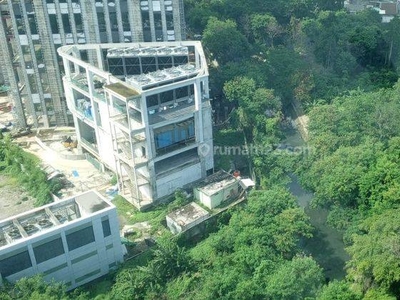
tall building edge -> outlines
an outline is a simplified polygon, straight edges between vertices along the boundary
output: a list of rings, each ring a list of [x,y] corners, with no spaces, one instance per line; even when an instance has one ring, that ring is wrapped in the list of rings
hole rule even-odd
[[[155,0],[151,1],[129,0],[39,0],[33,1],[11,0],[2,0],[0,4],[1,23],[0,28],[0,38],[8,43],[0,45],[1,56],[0,61],[4,67],[3,73],[6,83],[10,88],[9,95],[13,104],[14,119],[18,126],[48,127],[73,125],[73,117],[67,108],[61,77],[64,72],[61,61],[57,54],[57,48],[64,45],[95,43],[118,43],[164,41],[179,41],[185,39],[185,30],[183,0]],[[90,62],[95,62],[96,57],[89,57]]]

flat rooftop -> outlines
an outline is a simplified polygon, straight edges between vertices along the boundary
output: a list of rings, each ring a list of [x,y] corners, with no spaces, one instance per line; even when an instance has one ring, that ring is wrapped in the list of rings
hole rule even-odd
[[[226,172],[221,170],[209,176],[202,181],[197,188],[199,190],[205,194],[209,196],[213,195],[224,189],[226,187],[238,182],[238,179],[232,175]]]
[[[174,221],[177,224],[183,227],[187,226],[199,219],[205,217],[209,215],[208,211],[203,208],[196,203],[192,202],[168,214],[167,217]]]
[[[155,56],[173,56],[175,55],[180,56],[189,54],[189,50],[187,46],[161,46],[143,47],[137,46],[139,47],[125,47],[123,48],[119,47],[111,48],[107,50],[107,58],[122,57],[146,57],[150,56],[154,57]]]
[[[89,216],[106,208],[112,207],[112,204],[105,200],[101,195],[94,191],[89,191],[67,199],[52,203],[0,221],[0,249],[5,246],[21,241],[24,239],[64,225],[75,220]]]
[[[151,86],[156,84],[160,82],[173,82],[173,81],[185,79],[189,77],[194,77],[200,72],[200,68],[198,68],[193,64],[187,63],[189,64],[185,64],[152,72],[140,74],[141,75],[133,75],[126,78],[126,82],[134,85],[135,86],[139,86],[143,88]]]

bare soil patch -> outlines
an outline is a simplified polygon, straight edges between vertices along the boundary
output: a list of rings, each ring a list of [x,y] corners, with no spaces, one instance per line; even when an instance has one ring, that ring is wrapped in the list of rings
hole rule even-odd
[[[34,199],[28,195],[28,193],[21,188],[18,184],[16,180],[10,177],[4,175],[0,175],[0,220],[2,220],[12,216],[29,210],[34,208]]]

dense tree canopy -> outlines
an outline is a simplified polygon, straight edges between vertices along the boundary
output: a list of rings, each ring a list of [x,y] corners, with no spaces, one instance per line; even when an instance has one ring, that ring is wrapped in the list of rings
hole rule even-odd
[[[254,191],[249,197],[247,204],[233,212],[227,225],[222,225],[219,230],[190,250],[186,250],[176,245],[175,241],[170,240],[162,241],[154,251],[152,260],[144,267],[122,269],[118,274],[112,292],[113,297],[117,299],[137,299],[157,297],[165,297],[169,299],[215,299],[220,298],[229,299],[236,298],[257,299],[269,297],[276,299],[301,299],[305,296],[312,296],[317,292],[323,281],[321,269],[312,258],[302,255],[299,245],[300,240],[311,236],[312,228],[306,215],[298,206],[295,199],[285,189],[276,188],[268,191]],[[298,274],[304,275],[299,282]],[[288,280],[282,281],[286,276]]]
[[[400,188],[400,86],[397,73],[400,67],[400,19],[396,17],[389,23],[382,23],[381,14],[371,9],[353,15],[343,9],[343,0],[185,0],[189,39],[200,34],[209,61],[210,85],[216,115],[230,114],[221,124],[230,135],[217,134],[219,145],[231,145],[235,142],[246,143],[256,149],[246,157],[260,189],[252,192],[245,204],[229,211],[211,234],[197,244],[185,245],[175,239],[159,241],[146,266],[126,266],[118,271],[109,295],[110,299],[270,299],[393,299],[400,294],[400,273],[398,261],[400,245],[399,230]],[[328,223],[342,230],[351,258],[347,265],[348,277],[325,284],[322,270],[313,258],[303,253],[302,242],[312,236],[313,231],[308,217],[285,188],[293,171],[299,175],[302,185],[315,193],[313,205],[329,209]],[[22,175],[21,182],[29,189],[40,185],[45,175],[29,163],[8,140],[0,142],[0,170]],[[293,106],[305,111],[310,118],[308,148],[313,151],[296,154],[280,149],[288,126],[283,124]],[[47,286],[40,282],[22,281],[2,295],[6,299],[16,299],[17,293],[29,299],[49,298],[70,299],[60,286]],[[38,190],[42,199],[49,195],[50,187],[44,186]],[[240,135],[235,141],[222,139],[222,137]],[[35,175],[35,180],[27,180],[23,174]]]

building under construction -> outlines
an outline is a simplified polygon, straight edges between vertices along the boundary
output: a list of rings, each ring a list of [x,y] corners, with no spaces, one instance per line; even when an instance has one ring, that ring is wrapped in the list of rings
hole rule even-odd
[[[64,82],[68,106],[73,115],[78,143],[78,148],[92,161],[96,160],[104,167],[112,170],[117,174],[120,194],[139,208],[144,208],[174,193],[176,189],[200,180],[213,171],[213,151],[211,109],[209,94],[207,62],[200,42],[196,41],[180,42],[78,45],[60,47],[57,52],[62,56],[65,68]],[[81,59],[86,53],[98,58],[97,64],[90,64]]]
[[[29,125],[36,127],[47,127],[73,125],[73,118],[67,107],[61,77],[64,71],[61,61],[57,54],[57,48],[64,45],[95,43],[113,43],[163,41],[180,41],[186,38],[183,7],[183,0],[57,0],[0,0],[0,12],[1,16],[0,29],[0,63],[5,80],[5,84],[10,87],[9,95],[13,103],[14,118],[17,126],[22,127]],[[98,59],[89,55],[82,58],[92,64]]]

